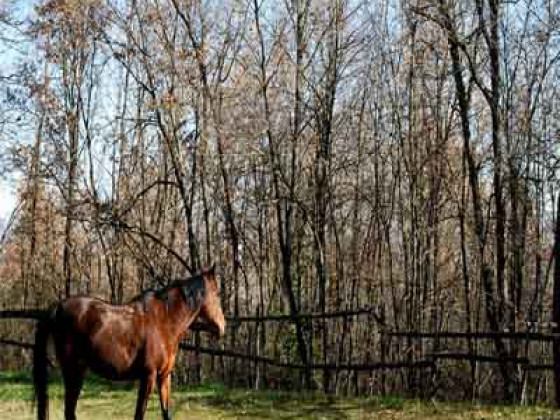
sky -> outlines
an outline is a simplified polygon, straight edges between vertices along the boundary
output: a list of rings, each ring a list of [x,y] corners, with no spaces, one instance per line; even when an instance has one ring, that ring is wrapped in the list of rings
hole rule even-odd
[[[3,174],[0,178],[0,220],[7,221],[10,217],[17,204],[17,196],[16,192],[17,184],[17,175],[13,174]],[[6,5],[11,6],[17,18],[24,20],[29,16],[32,11],[36,0],[22,0],[14,1],[0,0],[0,6]],[[10,48],[0,48],[0,75],[4,73],[8,74],[12,65],[21,57],[23,45],[18,43],[19,55]],[[4,34],[16,39],[13,33],[10,33],[9,28],[3,26]],[[0,236],[2,233],[2,225],[0,222]],[[0,138],[0,141],[8,141],[5,139]]]
[[[15,43],[3,43],[0,39],[0,77],[11,74],[20,62],[27,62],[34,52],[34,44],[21,42]],[[0,222],[8,220],[18,203],[17,190],[20,174],[7,171],[0,166]],[[38,0],[0,0],[0,9],[4,6],[10,6],[16,18],[22,21],[28,20],[33,14],[33,8]],[[108,123],[102,118],[112,110],[118,105],[116,101],[118,94],[95,98],[95,110],[99,124]],[[8,130],[0,133],[0,154],[9,150],[11,146],[25,142],[29,133],[18,129],[7,134]],[[9,26],[0,24],[1,34],[11,39],[21,39],[16,32],[11,30]],[[104,172],[100,171],[97,175],[101,184],[97,186],[102,191],[101,187],[105,185]],[[104,168],[104,152],[100,150],[97,158],[100,166]],[[103,80],[110,85],[103,88],[106,93],[114,83],[114,79],[110,77]],[[4,99],[3,85],[0,83],[0,102]],[[2,223],[0,223],[0,237],[2,234]],[[4,159],[0,156],[0,165]],[[110,163],[106,166],[110,168]]]
[[[16,205],[16,195],[13,186],[11,182],[5,179],[0,178],[0,219],[7,220],[10,216]]]

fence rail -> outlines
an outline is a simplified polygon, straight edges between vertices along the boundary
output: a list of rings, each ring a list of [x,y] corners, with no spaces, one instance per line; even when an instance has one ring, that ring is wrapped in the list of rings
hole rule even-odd
[[[307,366],[302,364],[297,364],[279,361],[275,359],[264,356],[249,355],[228,350],[216,349],[202,347],[198,348],[193,345],[181,343],[180,348],[187,351],[199,351],[200,353],[215,356],[222,356],[236,358],[270,365],[284,368],[301,370],[308,369],[314,370],[353,371],[368,371],[388,369],[411,368],[425,368],[434,367],[434,362],[430,360],[411,362],[378,362],[362,364],[311,364]]]
[[[301,313],[290,315],[292,314],[274,314],[258,316],[241,316],[237,317],[231,316],[226,316],[226,320],[233,322],[248,323],[264,322],[269,321],[289,322],[298,319],[310,320],[315,319],[322,319],[345,318],[364,315],[371,315],[375,321],[379,323],[384,323],[380,316],[376,312],[375,308],[362,308],[362,309],[343,311],[339,311],[320,313]]]
[[[423,360],[407,361],[355,363],[323,363],[306,365],[279,360],[266,356],[242,353],[227,349],[212,348],[184,343],[180,343],[180,349],[184,351],[192,351],[205,355],[217,357],[226,357],[288,369],[302,370],[370,372],[381,370],[416,369],[432,369],[437,368],[437,362],[441,360],[464,360],[480,363],[510,363],[515,364],[525,371],[545,371],[554,370],[554,364],[540,363],[531,364],[527,357],[504,356],[500,357],[473,353],[461,353],[445,351],[425,354]],[[396,337],[416,339],[438,339],[461,340],[467,339],[480,340],[503,339],[516,341],[521,340],[540,342],[553,342],[560,339],[560,333],[514,332],[494,332],[482,331],[469,333],[448,331],[443,332],[387,331],[387,327],[373,308],[363,308],[358,310],[321,313],[278,314],[234,317],[230,315],[225,318],[233,325],[242,323],[277,322],[293,322],[297,319],[310,320],[317,320],[369,316],[368,320],[377,322],[382,327],[379,333],[388,337]],[[40,320],[48,314],[47,310],[33,309],[29,310],[0,310],[0,319]],[[33,343],[19,341],[7,338],[0,338],[0,345],[13,346],[28,350],[33,348]],[[198,322],[190,326],[193,331],[207,331],[205,324]]]
[[[8,339],[0,339],[0,345],[5,345],[18,347],[26,349],[33,349],[34,345],[33,343],[20,342],[20,341]]]
[[[385,332],[381,331],[381,334],[386,334],[387,336],[398,337],[415,338],[419,339],[424,338],[436,339],[434,338],[449,339],[494,339],[498,338],[516,340],[540,341],[551,342],[560,339],[560,334],[556,333],[517,332],[473,332],[469,333],[459,332],[436,332],[438,333],[406,331],[396,332],[389,331]]]
[[[48,311],[44,310],[39,310],[36,309],[32,310],[0,310],[0,319],[22,319],[39,320],[47,315]]]
[[[46,317],[49,311],[45,310],[39,310],[35,309],[33,310],[0,310],[0,320],[5,319],[23,319],[35,321],[38,321]],[[205,323],[201,322],[194,322],[189,328],[190,330],[195,331],[200,331],[202,332],[209,331],[208,327]]]
[[[312,364],[308,366],[287,362],[283,362],[269,357],[256,355],[250,355],[229,350],[204,347],[199,347],[185,343],[180,343],[180,349],[186,351],[193,351],[212,356],[229,357],[283,368],[301,370],[308,368],[314,370],[351,371],[365,371],[384,370],[408,368],[418,369],[419,368],[435,368],[437,360],[447,359],[452,360],[464,360],[481,362],[486,363],[499,363],[505,361],[521,365],[524,370],[532,371],[545,370],[552,370],[555,366],[551,364],[530,364],[528,358],[521,358],[511,357],[501,358],[493,356],[463,353],[451,353],[443,352],[426,354],[427,360],[423,360],[412,362],[379,362],[360,364]],[[34,345],[31,343],[8,339],[0,339],[0,345],[4,345],[13,346],[25,349],[32,349]]]
[[[459,353],[441,352],[436,353],[427,353],[426,356],[436,359],[461,360],[465,360],[477,362],[491,363],[495,363],[508,362],[523,365],[529,365],[529,359],[525,357],[516,357],[508,356],[500,357],[485,355],[470,353]]]

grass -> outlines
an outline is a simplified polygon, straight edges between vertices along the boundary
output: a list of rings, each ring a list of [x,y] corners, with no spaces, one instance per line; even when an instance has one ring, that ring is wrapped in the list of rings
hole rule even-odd
[[[231,390],[215,384],[192,387],[174,388],[172,396],[174,406],[173,411],[175,420],[245,419],[260,420],[274,419],[289,420],[303,419],[342,420],[429,420],[458,420],[521,419],[560,420],[560,413],[546,407],[532,407],[481,405],[462,403],[447,403],[407,400],[397,397],[350,398],[287,392]],[[121,420],[133,418],[136,395],[135,388],[129,384],[113,384],[98,378],[88,378],[78,405],[78,420]],[[34,419],[29,375],[21,373],[0,373],[0,419]],[[52,420],[63,420],[62,405],[63,389],[60,380],[54,379],[49,387]],[[146,420],[161,419],[158,399],[155,393],[151,398]]]

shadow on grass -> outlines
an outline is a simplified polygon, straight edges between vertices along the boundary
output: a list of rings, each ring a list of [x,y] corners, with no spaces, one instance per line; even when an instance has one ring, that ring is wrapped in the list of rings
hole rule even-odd
[[[208,395],[180,394],[175,397],[174,412],[188,412],[192,403],[196,404],[218,412],[224,412],[236,418],[277,419],[289,420],[302,419],[334,419],[349,420],[355,418],[357,412],[376,412],[384,409],[401,410],[405,407],[402,398],[387,397],[382,399],[378,398],[360,399],[360,400],[331,397],[320,394],[305,393],[301,394],[282,392],[227,390],[220,392]]]
[[[33,401],[33,385],[31,372],[26,371],[20,372],[0,372],[0,400],[14,400]],[[105,398],[115,399],[122,398],[123,393],[134,389],[134,382],[112,382],[91,374],[87,378],[85,385],[82,391],[81,398],[98,398],[101,394]],[[62,398],[64,392],[62,379],[59,372],[54,368],[49,374],[49,395],[53,398]]]
[[[0,372],[0,386],[8,384],[24,384],[31,385],[31,372],[25,371],[17,371],[15,372],[10,371],[6,372]]]
[[[348,399],[304,392],[266,391],[258,391],[235,389],[227,389],[221,384],[205,384],[198,386],[176,387],[172,393],[173,411],[177,414],[201,413],[206,416],[213,414],[234,418],[295,420],[296,419],[338,419],[345,420],[356,419],[356,412],[374,413],[385,409],[404,410],[404,399],[395,397]],[[134,383],[124,383],[114,382],[92,375],[88,375],[79,403],[87,412],[111,412],[126,414],[133,412],[136,399],[136,388]],[[0,401],[33,401],[31,372],[0,372]],[[59,372],[55,368],[50,373],[49,393],[52,399],[63,400],[64,389]],[[152,397],[157,401],[157,395]]]
[[[174,412],[188,412],[192,403],[213,411],[222,412],[237,418],[280,419],[316,418],[331,419],[349,419],[342,408],[335,403],[328,401],[313,402],[297,399],[279,398],[267,399],[264,395],[257,398],[253,396],[227,392],[223,395],[208,396],[202,397],[179,395],[175,398]]]

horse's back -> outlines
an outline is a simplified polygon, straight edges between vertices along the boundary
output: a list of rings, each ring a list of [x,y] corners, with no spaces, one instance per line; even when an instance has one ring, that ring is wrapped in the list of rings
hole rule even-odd
[[[126,377],[128,372],[135,363],[143,342],[143,331],[142,318],[133,307],[124,305],[113,305],[98,299],[86,297],[74,297],[62,301],[56,310],[56,318],[57,327],[54,334],[60,358],[78,359],[90,367],[100,375],[112,378]]]
[[[121,305],[113,305],[105,301],[99,299],[88,297],[73,297],[62,301],[57,309],[56,317],[58,321],[66,322],[73,329],[75,333],[90,333],[95,329],[111,323],[123,324],[122,326],[133,323],[136,313],[132,307]]]

